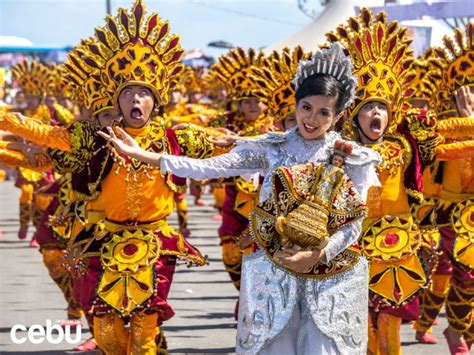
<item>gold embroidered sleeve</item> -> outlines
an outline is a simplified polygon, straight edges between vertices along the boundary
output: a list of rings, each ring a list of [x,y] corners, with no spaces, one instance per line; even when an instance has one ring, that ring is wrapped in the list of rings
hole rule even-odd
[[[48,152],[54,163],[55,170],[61,174],[73,172],[77,173],[83,170],[87,163],[97,150],[102,148],[97,146],[96,141],[96,127],[86,122],[77,122],[69,127],[70,146],[70,150],[54,149],[49,149]]]
[[[459,140],[470,139],[474,139],[474,121],[472,118],[464,117],[453,117],[438,121],[437,130],[445,139],[455,139]]]
[[[37,145],[64,150],[71,150],[71,139],[70,134],[67,128],[51,126],[39,122],[33,119],[27,117],[23,123],[16,115],[9,113],[0,111],[0,129],[3,130],[8,131],[28,140]]]
[[[199,126],[195,125],[190,125],[185,128],[176,130],[175,132],[178,142],[180,146],[181,154],[193,158],[205,158],[209,157],[214,156],[216,151],[216,146],[207,138],[218,134],[216,130],[211,131],[207,128],[203,128]],[[219,134],[223,134],[219,132]]]
[[[419,109],[412,108],[407,111],[406,115],[406,119],[410,133],[416,140],[419,152],[422,159],[425,164],[430,164],[434,161],[436,152],[436,147],[443,142],[443,137],[436,131],[437,123],[437,115],[432,111],[422,111]]]
[[[445,144],[441,144],[436,147],[436,159],[444,161],[445,160],[453,160],[457,159],[470,158],[474,157],[474,121],[472,118],[460,117],[454,117],[445,119],[438,122],[437,130],[446,140]]]

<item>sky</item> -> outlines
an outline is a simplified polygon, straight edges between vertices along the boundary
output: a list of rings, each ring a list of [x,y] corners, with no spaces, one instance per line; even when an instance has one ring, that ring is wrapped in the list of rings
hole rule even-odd
[[[299,9],[297,0],[145,0],[148,11],[156,11],[162,18],[170,21],[172,32],[181,35],[182,44],[185,49],[203,49],[206,53],[217,56],[224,50],[208,48],[207,44],[212,41],[221,40],[245,47],[261,48],[284,38],[302,27],[312,20]],[[0,0],[0,35],[24,37],[32,41],[35,46],[74,46],[83,38],[92,35],[94,27],[103,25],[106,11],[106,0]],[[130,7],[134,0],[112,0],[112,14],[115,14],[118,7]]]

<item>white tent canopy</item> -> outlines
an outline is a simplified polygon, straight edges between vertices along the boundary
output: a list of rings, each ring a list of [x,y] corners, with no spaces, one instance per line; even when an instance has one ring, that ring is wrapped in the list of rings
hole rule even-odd
[[[25,38],[13,36],[1,36],[0,34],[0,47],[32,47],[33,43],[29,40]]]
[[[325,34],[330,31],[334,30],[338,25],[345,22],[350,17],[355,15],[355,6],[360,6],[362,1],[352,0],[332,0],[318,16],[300,30],[286,38],[278,42],[272,44],[265,48],[264,51],[267,55],[274,50],[280,50],[286,47],[292,48],[300,44],[305,50],[310,51],[314,50],[317,45],[324,44],[326,41]],[[364,1],[362,6],[373,6],[380,5],[380,1],[374,0],[369,1]]]
[[[270,45],[264,49],[265,54],[269,54],[274,50],[280,50],[286,47],[293,48],[300,44],[306,51],[313,51],[317,46],[326,43],[325,33],[332,31],[340,24],[346,23],[348,18],[355,15],[355,7],[370,7],[383,5],[383,1],[377,0],[369,0],[365,1],[353,0],[331,0],[321,13],[313,20],[298,31],[292,34],[286,38]],[[443,35],[452,35],[453,31],[445,24],[440,20],[424,18],[419,20],[402,21],[402,25],[413,27],[431,27],[431,42],[429,38],[427,45],[441,45]]]

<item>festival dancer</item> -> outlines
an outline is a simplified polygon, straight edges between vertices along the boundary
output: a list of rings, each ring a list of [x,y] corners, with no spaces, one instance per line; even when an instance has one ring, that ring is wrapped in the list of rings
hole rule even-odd
[[[227,91],[225,84],[219,80],[215,71],[209,69],[202,77],[204,90],[207,92],[208,97],[211,101],[210,107],[216,110],[221,112],[225,112],[232,111],[232,102]]]
[[[367,200],[368,218],[364,221],[360,247],[369,261],[370,323],[368,353],[373,354],[401,354],[400,331],[402,320],[415,320],[418,315],[418,293],[427,285],[435,260],[435,255],[431,244],[424,241],[410,213],[410,203],[423,201],[421,180],[424,164],[432,163],[423,159],[433,159],[439,136],[434,130],[436,120],[424,111],[413,109],[405,112],[403,108],[404,100],[410,94],[407,85],[414,77],[408,69],[415,58],[408,44],[412,41],[406,36],[406,28],[400,27],[396,21],[387,22],[384,11],[375,16],[369,9],[363,7],[357,17],[349,18],[347,25],[341,25],[326,35],[330,42],[340,42],[352,59],[355,73],[359,79],[356,99],[348,111],[348,117],[343,126],[345,135],[380,153],[382,160],[376,170],[382,186],[370,189]]]
[[[278,263],[284,267],[278,267],[260,250],[244,258],[237,339],[237,354],[337,354],[342,353],[365,354],[367,342],[367,263],[364,257],[355,251],[350,258],[346,252],[359,238],[362,220],[358,219],[346,225],[341,217],[341,229],[332,232],[327,245],[324,249],[305,250],[287,249],[291,256],[278,258]],[[291,201],[291,196],[282,200],[275,192],[272,182],[272,176],[276,169],[306,162],[327,163],[332,154],[335,141],[341,138],[339,134],[330,130],[353,100],[357,80],[352,74],[352,64],[338,44],[332,44],[330,48],[317,51],[310,60],[301,62],[294,80],[296,92],[296,116],[297,126],[282,133],[270,133],[264,136],[239,142],[236,148],[227,154],[209,159],[199,160],[145,152],[128,136],[121,130],[119,139],[112,130],[109,138],[118,151],[160,167],[161,171],[171,171],[180,176],[189,176],[200,179],[243,175],[241,174],[259,172],[264,178],[260,193],[261,206],[270,206],[277,199],[284,204]],[[379,162],[379,156],[371,150],[352,143],[352,155],[345,160],[345,169],[361,196],[365,196],[370,186],[378,183],[373,165]],[[304,171],[294,172],[298,183],[304,185],[308,176]],[[267,229],[255,223],[251,229],[263,237]],[[351,201],[351,192],[340,197],[345,201]],[[344,271],[340,268],[341,264],[348,266]],[[276,226],[270,223],[267,228]],[[303,228],[307,222],[301,222]]]
[[[215,71],[209,70],[202,76],[204,90],[206,91],[209,100],[211,100],[210,108],[218,111],[220,116],[224,115],[229,112],[237,110],[232,108],[232,100],[230,100],[227,90],[223,82],[219,81]],[[222,221],[222,210],[225,198],[225,184],[222,178],[208,181],[214,198],[214,203],[213,207],[218,210],[218,214],[214,215],[211,219],[218,221]]]
[[[447,141],[442,147],[445,152],[437,152],[437,157],[441,162],[436,180],[442,184],[442,191],[436,208],[437,224],[441,235],[440,248],[447,255],[452,266],[452,271],[448,294],[445,303],[447,317],[449,326],[443,333],[447,340],[451,354],[469,354],[474,338],[474,251],[472,219],[473,213],[474,173],[474,136],[473,131],[474,103],[474,23],[469,22],[464,32],[456,28],[453,38],[445,37],[443,47],[434,47],[436,57],[430,62],[441,71],[441,84],[438,89],[437,98],[438,113],[441,118],[438,124],[438,130]]]
[[[83,229],[85,224],[94,223],[82,214],[87,209],[82,206],[87,203],[74,194],[71,181],[71,175],[66,163],[64,169],[59,163],[54,170],[56,175],[63,174],[55,183],[41,187],[41,193],[49,196],[53,199],[45,210],[35,233],[35,239],[38,244],[43,258],[43,262],[52,278],[62,291],[68,304],[67,313],[67,320],[63,321],[61,325],[74,327],[81,323],[80,317],[85,314],[89,324],[89,330],[93,333],[92,319],[88,312],[90,308],[80,306],[81,294],[81,279],[77,277],[78,271],[77,265],[70,265],[65,261],[70,261],[71,249],[73,249],[76,235]],[[85,96],[82,88],[76,85],[70,90],[63,84],[68,80],[62,76],[64,72],[56,66],[57,73],[49,80],[49,87],[56,87],[56,96],[62,96],[73,97],[76,102]],[[9,158],[6,163],[13,165],[12,157],[21,153],[32,161],[36,160],[33,155],[39,149],[30,144],[8,144],[8,149],[0,159]],[[107,125],[114,123],[108,117],[114,117],[112,108],[105,108],[101,105],[102,110],[97,116],[97,122]],[[88,351],[97,347],[92,337],[74,348],[75,350]],[[23,160],[17,158],[16,165],[25,168],[30,168]],[[87,255],[80,255],[81,261],[86,262]],[[85,292],[90,291],[90,288],[85,288]],[[41,162],[36,165],[45,166]],[[97,94],[93,100],[98,99]],[[15,149],[19,152],[11,151]]]
[[[170,102],[164,107],[163,114],[164,125],[169,128],[175,124],[175,120],[178,120],[182,116],[187,115],[188,113],[185,107],[185,103],[183,99],[184,86],[180,82],[170,94]],[[186,192],[175,193],[176,210],[178,217],[179,232],[186,237],[190,236],[190,231],[188,228],[188,205],[186,199]]]
[[[67,82],[63,79],[65,75],[65,69],[63,65],[53,63],[49,65],[50,73],[50,81],[49,86],[53,97],[53,101],[57,102],[52,105],[52,109],[55,111],[55,115],[59,124],[67,125],[80,118],[80,112],[79,107],[74,97],[70,87]]]
[[[190,99],[186,97],[201,91],[201,83],[195,69],[189,67],[185,67],[180,74],[178,83],[170,95],[170,102],[164,108],[164,121],[166,126],[172,126],[183,123],[192,123],[200,125],[204,125],[207,115],[216,115],[218,111],[212,110],[207,110],[204,106],[194,103],[190,103]],[[175,199],[178,218],[179,231],[187,238],[190,234],[187,223],[188,219],[188,207],[186,199],[186,193],[175,194]],[[201,199],[203,187],[201,183],[191,180],[190,185],[190,191],[194,198],[195,205],[204,205],[204,201]]]
[[[133,159],[128,159],[111,150],[104,139],[96,134],[97,129],[86,122],[78,122],[67,128],[42,125],[33,120],[16,115],[8,114],[1,119],[1,128],[26,137],[30,140],[57,149],[49,153],[52,159],[76,175],[76,192],[97,200],[104,212],[104,222],[97,224],[93,239],[101,242],[100,260],[103,271],[96,276],[96,297],[92,310],[94,314],[94,335],[101,350],[108,354],[127,353],[154,353],[165,350],[158,346],[163,340],[159,326],[175,314],[167,299],[177,259],[183,259],[194,265],[203,265],[206,259],[166,222],[166,217],[173,211],[173,194],[183,188],[183,180]],[[191,126],[182,129],[168,130],[162,127],[160,120],[152,118],[154,110],[167,103],[169,91],[173,88],[181,67],[179,62],[182,52],[178,36],[169,33],[169,23],[161,20],[157,14],[146,15],[144,4],[137,0],[130,11],[120,8],[117,18],[107,17],[107,27],[96,28],[96,36],[82,46],[76,47],[70,54],[71,63],[65,63],[72,81],[75,76],[80,84],[85,76],[89,79],[83,89],[91,91],[87,98],[105,97],[104,91],[110,93],[123,117],[121,124],[145,150],[195,157],[204,157],[221,152],[207,136],[214,132]],[[128,319],[130,328],[124,326]]]
[[[12,74],[25,96],[27,105],[23,112],[38,120],[48,124],[51,122],[51,114],[47,106],[42,103],[43,97],[46,92],[50,92],[51,72],[48,67],[36,61],[26,62],[27,61],[15,65],[12,69]],[[35,195],[35,188],[52,182],[52,176],[49,172],[40,173],[33,170],[19,167],[17,171],[18,175],[15,185],[20,188],[21,192],[20,199],[20,229],[18,235],[20,239],[26,239],[28,228],[31,221],[36,228],[44,211],[47,207],[50,201],[49,197],[38,194]],[[34,237],[29,244],[33,247],[39,247]]]
[[[436,344],[438,341],[431,330],[443,305],[449,289],[449,282],[452,269],[446,254],[439,247],[439,233],[436,223],[435,207],[441,193],[441,184],[434,182],[436,172],[439,167],[439,162],[434,162],[431,166],[427,167],[423,174],[423,202],[412,205],[412,214],[415,221],[419,226],[423,237],[428,243],[432,244],[437,253],[436,267],[431,277],[431,282],[427,288],[421,291],[419,296],[420,310],[418,318],[412,327],[416,330],[415,339],[425,344]],[[440,70],[430,63],[434,55],[434,51],[430,48],[412,64],[411,69],[416,74],[416,78],[408,86],[413,93],[409,101],[410,105],[416,108],[433,111],[435,107],[435,99],[441,83]],[[443,117],[437,116],[438,120]]]

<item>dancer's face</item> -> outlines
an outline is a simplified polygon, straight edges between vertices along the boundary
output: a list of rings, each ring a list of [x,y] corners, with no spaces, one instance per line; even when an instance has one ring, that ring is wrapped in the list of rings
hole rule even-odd
[[[336,114],[336,107],[337,97],[333,96],[311,95],[312,96],[307,96],[299,100],[296,107],[296,122],[300,133],[303,138],[310,140],[323,138],[326,132],[330,130],[341,116]]]
[[[362,106],[358,113],[358,120],[360,128],[363,134],[360,133],[359,135],[363,143],[373,143],[378,142],[382,139],[387,127],[389,123],[389,116],[387,108],[384,103],[375,101],[371,101]]]
[[[415,108],[426,110],[430,109],[429,108],[429,101],[425,99],[421,99],[415,98],[410,100],[410,105],[414,107]]]
[[[122,114],[125,127],[138,128],[144,127],[150,120],[155,104],[155,99],[150,89],[140,85],[131,85],[124,88],[121,92],[118,99],[119,107]]]
[[[58,103],[72,112],[72,111],[74,108],[74,104],[70,98],[64,97],[60,97],[62,98],[58,98]]]
[[[257,97],[250,97],[244,99],[239,102],[239,106],[240,110],[243,114],[246,120],[247,121],[252,122],[250,121],[255,121],[261,114],[263,112],[264,106]]]
[[[109,126],[112,126],[114,122],[120,122],[122,118],[121,114],[115,108],[112,108],[101,111],[98,115],[97,113],[97,119],[101,128]]]
[[[182,93],[178,90],[173,90],[170,95],[170,99],[169,103],[172,105],[176,105],[177,104],[181,101],[183,97]]]
[[[297,125],[296,116],[294,113],[289,115],[283,120],[282,125],[284,130],[287,130]]]
[[[47,95],[44,100],[45,104],[48,108],[52,109],[57,102],[56,98],[55,97],[51,95]]]
[[[34,110],[40,105],[41,101],[41,97],[34,95],[29,94],[24,96],[27,104],[28,109],[33,110]]]

